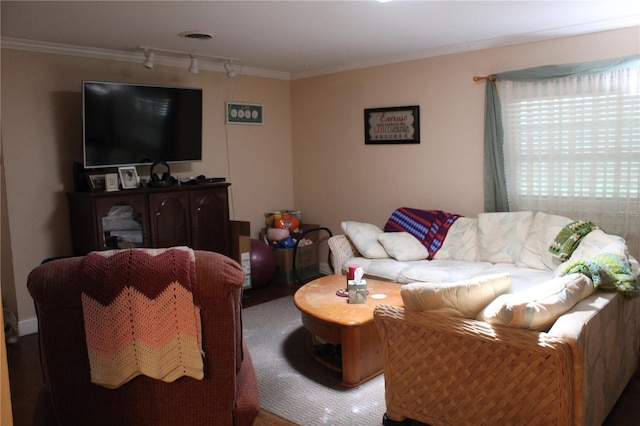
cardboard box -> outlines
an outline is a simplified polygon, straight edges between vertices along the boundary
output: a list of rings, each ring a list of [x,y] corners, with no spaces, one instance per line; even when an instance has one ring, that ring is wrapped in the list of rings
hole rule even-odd
[[[317,242],[319,238],[319,231],[307,233],[304,238],[314,241],[314,244],[303,246],[299,246],[296,255],[296,266],[293,261],[294,248],[278,248],[274,249],[276,261],[276,272],[273,281],[277,283],[292,284],[296,283],[296,271],[301,284],[320,276],[319,267],[319,255]],[[309,224],[305,224],[300,228],[307,230],[318,228],[320,225]]]
[[[274,279],[275,282],[287,284],[292,284],[296,283],[296,271],[300,285],[319,276],[319,260],[317,244],[312,244],[305,246],[299,246],[296,256],[296,269],[294,272],[293,255],[294,248],[282,249],[275,249],[276,259],[276,273]]]
[[[251,245],[250,228],[250,222],[238,221],[230,221],[229,224],[230,246],[230,257],[240,264],[246,274],[243,289],[247,289],[251,288],[251,277],[250,254]]]

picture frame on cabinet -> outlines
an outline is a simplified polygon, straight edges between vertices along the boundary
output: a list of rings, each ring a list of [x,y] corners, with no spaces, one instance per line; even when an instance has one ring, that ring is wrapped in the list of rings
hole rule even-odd
[[[105,191],[110,192],[119,190],[119,183],[118,174],[116,173],[109,173],[105,174]]]
[[[90,190],[93,192],[100,192],[105,190],[106,184],[106,180],[105,173],[85,172],[85,177],[89,186]]]
[[[119,167],[118,170],[120,177],[121,184],[123,189],[133,189],[137,188],[139,183],[139,179],[136,168],[135,166],[128,166],[124,167]]]

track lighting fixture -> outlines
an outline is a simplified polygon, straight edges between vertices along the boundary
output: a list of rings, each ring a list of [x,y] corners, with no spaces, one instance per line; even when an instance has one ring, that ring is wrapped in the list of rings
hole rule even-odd
[[[143,52],[145,57],[143,64],[144,68],[152,69],[153,67],[154,54],[170,57],[185,57],[189,58],[190,62],[188,67],[188,71],[195,74],[199,72],[199,60],[212,61],[210,62],[224,63],[223,67],[228,78],[232,78],[238,75],[237,71],[232,68],[232,61],[237,61],[237,59],[205,55],[193,53],[156,48],[140,46],[137,48]]]
[[[231,62],[230,60],[226,60],[228,61],[224,64],[224,68],[226,72],[228,78],[232,78],[236,76],[238,74],[237,73],[232,67]]]
[[[153,69],[153,61],[154,53],[148,50],[149,49],[144,49],[145,59],[143,62],[143,66],[148,69]]]
[[[189,72],[196,74],[199,72],[198,65],[198,60],[196,56],[190,55],[191,61],[189,68],[188,67]]]

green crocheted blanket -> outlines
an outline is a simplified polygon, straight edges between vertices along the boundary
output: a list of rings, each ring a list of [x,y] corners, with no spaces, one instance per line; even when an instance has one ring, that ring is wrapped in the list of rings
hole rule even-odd
[[[560,231],[549,248],[549,251],[556,257],[563,261],[567,260],[578,245],[582,238],[592,231],[599,228],[591,221],[576,221],[568,224]]]
[[[602,253],[590,258],[573,261],[562,267],[561,274],[581,273],[591,278],[595,288],[600,288],[604,290],[620,292],[627,297],[636,297],[640,296],[640,287],[638,287],[638,278],[633,275],[630,263],[626,257],[621,256],[610,253]]]

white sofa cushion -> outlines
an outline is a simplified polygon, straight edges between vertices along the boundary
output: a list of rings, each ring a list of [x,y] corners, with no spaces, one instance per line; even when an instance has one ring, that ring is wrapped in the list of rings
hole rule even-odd
[[[540,331],[548,329],[561,315],[567,312],[583,299],[592,294],[595,290],[591,279],[582,274],[576,273],[555,278],[520,292],[502,295],[498,297],[479,313],[478,319],[493,324]]]
[[[450,227],[441,247],[435,254],[433,259],[440,260],[478,261],[478,247],[477,230],[478,218],[459,217]]]
[[[488,262],[474,262],[454,260],[422,260],[404,263],[405,267],[400,272],[397,278],[397,282],[403,283],[420,282],[441,283],[445,282],[449,283],[468,279],[485,273],[485,271],[494,265]]]
[[[518,266],[543,270],[544,269],[552,271],[562,262],[549,252],[549,247],[557,235],[563,227],[572,222],[572,219],[566,217],[539,212],[537,212],[534,217],[530,227],[522,249],[516,264]]]
[[[373,224],[364,223],[352,221],[346,221],[341,223],[341,227],[344,233],[351,241],[359,252],[366,258],[387,258],[389,257],[383,246],[378,241],[378,236],[383,233],[382,229]]]
[[[412,283],[401,286],[401,295],[405,309],[412,311],[434,311],[444,313],[448,315],[473,319],[487,304],[498,296],[512,290],[510,274],[496,274],[498,275],[481,276],[467,280],[450,283]]]
[[[484,274],[491,275],[499,273],[509,273],[511,276],[513,288],[513,292],[517,292],[522,291],[549,280],[559,275],[552,271],[521,267],[511,263],[497,263],[482,272]]]
[[[407,267],[407,263],[398,261],[392,258],[378,259],[369,259],[362,257],[356,257],[345,260],[343,267],[343,274],[347,274],[350,266],[362,267],[364,269],[366,278],[403,283],[399,280],[400,272]]]
[[[386,232],[378,235],[378,240],[382,245],[389,256],[399,261],[409,261],[427,259],[429,255],[429,252],[425,246],[415,237],[407,232]]]
[[[533,213],[529,211],[524,212],[513,212],[483,213],[478,215],[478,232],[479,260],[495,263],[516,263],[518,259],[528,233],[529,228],[533,219]]]
[[[618,236],[608,234],[601,230],[597,229],[588,233],[580,242],[573,252],[568,260],[570,262],[581,259],[587,259],[602,253],[610,253],[627,258],[629,257],[628,250],[625,240]]]

